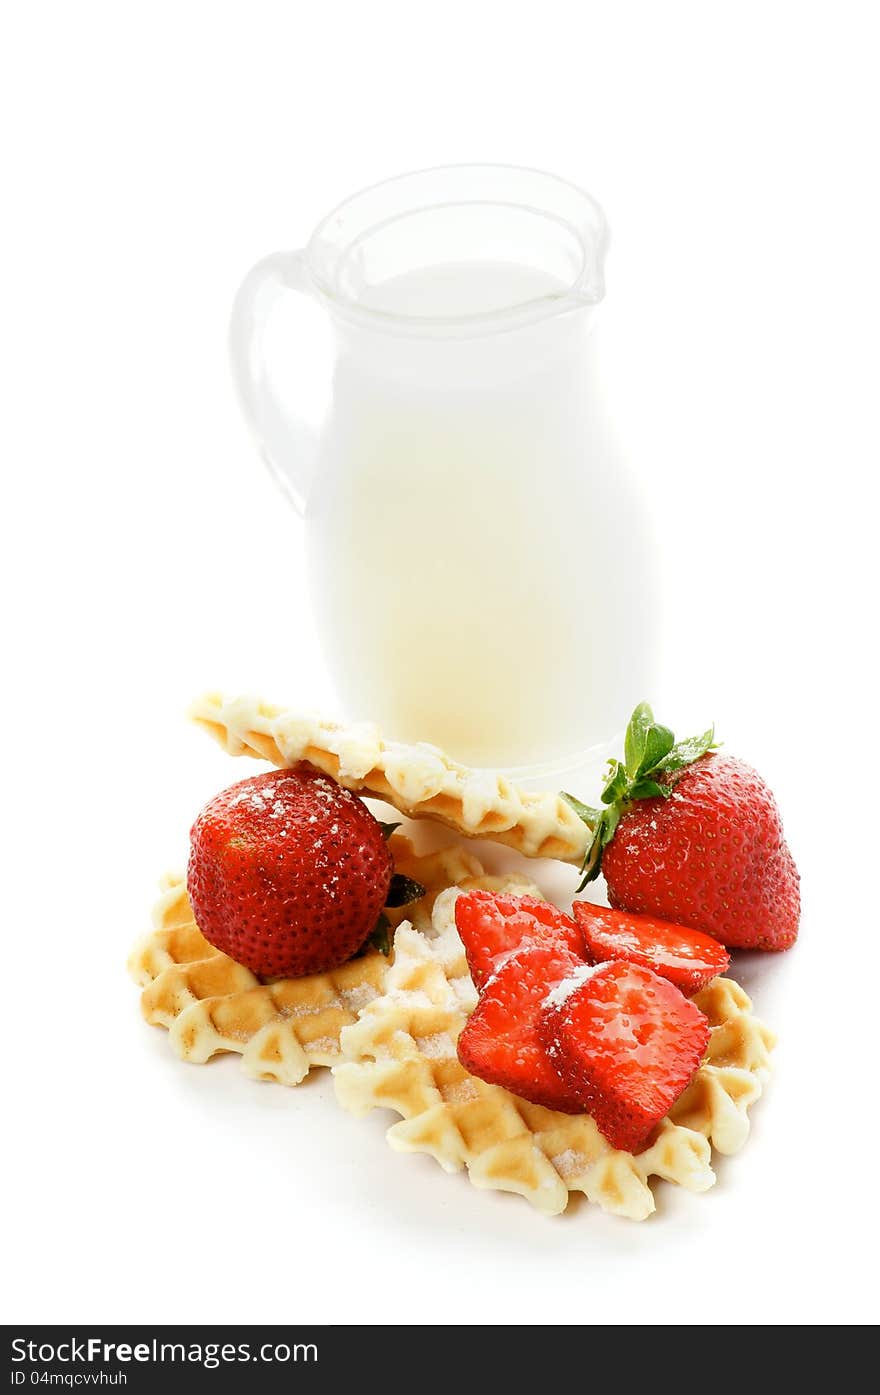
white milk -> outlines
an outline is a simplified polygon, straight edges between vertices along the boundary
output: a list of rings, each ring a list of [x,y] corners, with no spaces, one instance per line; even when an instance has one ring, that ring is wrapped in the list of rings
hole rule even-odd
[[[434,742],[467,763],[510,767],[571,755],[612,736],[647,692],[651,598],[646,580],[645,538],[638,507],[604,425],[585,316],[574,312],[489,335],[437,340],[338,324],[339,350],[333,397],[308,507],[310,576],[326,658],[348,715],[377,721],[388,737]],[[419,316],[474,315],[564,293],[564,284],[531,267],[492,262],[473,262],[420,269],[368,289],[361,302],[375,310]]]
[[[425,318],[435,316],[452,317],[497,312],[545,297],[555,299],[566,294],[565,284],[537,268],[509,263],[480,261],[441,264],[396,276],[377,285],[366,288],[359,297],[360,305],[387,313]]]

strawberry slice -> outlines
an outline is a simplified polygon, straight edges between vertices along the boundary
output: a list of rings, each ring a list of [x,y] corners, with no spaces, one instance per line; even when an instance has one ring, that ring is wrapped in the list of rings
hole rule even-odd
[[[496,895],[483,889],[462,893],[455,901],[456,925],[464,946],[471,975],[475,985],[479,990],[511,954],[526,944],[537,943],[562,946],[583,960],[584,952],[582,935],[570,917],[549,902],[526,896]]]
[[[485,986],[478,1004],[458,1040],[458,1058],[467,1071],[489,1083],[499,1085],[526,1100],[567,1113],[584,1113],[584,1106],[578,1093],[567,1087],[556,1072],[539,1037],[538,1028],[543,1002],[551,988],[579,968],[584,969],[583,961],[564,946],[545,941],[526,945],[513,953]]]
[[[610,909],[582,901],[573,905],[574,918],[583,935],[587,957],[595,962],[623,960],[650,968],[676,986],[687,996],[695,994],[713,978],[727,969],[730,957],[722,944],[711,936],[652,916]]]
[[[547,996],[539,1022],[539,1034],[561,1080],[574,1097],[580,1098],[612,1148],[638,1153],[650,1143],[653,1131],[691,1080],[699,1066],[710,1038],[707,1018],[670,983],[646,967],[614,960],[592,968],[583,966]]]

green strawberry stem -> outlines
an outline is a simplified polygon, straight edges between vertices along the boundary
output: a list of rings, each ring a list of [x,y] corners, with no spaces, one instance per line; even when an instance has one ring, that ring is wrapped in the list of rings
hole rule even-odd
[[[387,908],[398,908],[410,904],[426,895],[426,888],[419,882],[400,873],[395,872],[391,880],[385,904]],[[390,953],[392,941],[390,921],[383,911],[379,916],[377,923],[366,943],[379,951],[387,957]]]
[[[623,761],[609,760],[605,786],[601,794],[602,808],[591,808],[563,790],[562,795],[588,827],[592,835],[585,854],[579,891],[599,876],[603,851],[613,838],[621,817],[636,800],[656,797],[667,798],[672,794],[672,785],[660,782],[657,777],[683,769],[717,746],[713,726],[700,735],[676,743],[673,731],[655,721],[650,704],[643,702],[636,707],[626,729]]]
[[[385,903],[386,908],[397,908],[410,904],[426,895],[426,888],[415,880],[395,872],[391,879]]]
[[[363,953],[369,946],[377,950],[386,957],[390,956],[391,948],[391,925],[383,911],[379,917],[375,927],[362,949],[359,953]]]

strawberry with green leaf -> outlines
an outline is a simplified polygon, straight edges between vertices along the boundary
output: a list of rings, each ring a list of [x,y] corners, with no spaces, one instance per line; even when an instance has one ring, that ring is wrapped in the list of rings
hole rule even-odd
[[[797,938],[800,910],[799,875],[785,840],[776,800],[757,772],[735,757],[717,754],[713,728],[696,737],[676,742],[671,730],[655,721],[650,706],[644,702],[634,710],[626,731],[624,761],[611,760],[599,809],[588,808],[570,795],[564,796],[591,830],[580,890],[603,871],[612,907],[650,915],[703,931],[729,947],[772,950],[787,949]]]

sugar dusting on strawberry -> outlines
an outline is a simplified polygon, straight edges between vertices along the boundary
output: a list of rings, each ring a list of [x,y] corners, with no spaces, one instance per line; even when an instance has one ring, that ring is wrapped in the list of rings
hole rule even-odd
[[[539,1037],[537,1024],[548,988],[564,979],[583,964],[565,945],[541,940],[524,945],[510,956],[495,975],[486,980],[478,1004],[458,1040],[458,1054],[461,1064],[472,1074],[507,1089],[527,1101],[567,1113],[582,1113],[584,1105],[580,1096],[566,1086],[555,1069]]]
[[[381,826],[357,796],[304,762],[292,768],[269,772],[244,780],[215,796],[193,822],[187,882],[195,919],[207,941],[262,976],[300,976],[336,967],[351,957],[372,933],[386,899],[394,867]]]
[[[616,1149],[638,1153],[650,1143],[654,1130],[693,1078],[709,1042],[709,1023],[703,1014],[671,984],[651,970],[625,962],[611,962],[576,972],[545,998],[537,1030],[560,1080],[590,1113],[606,1140]]]

